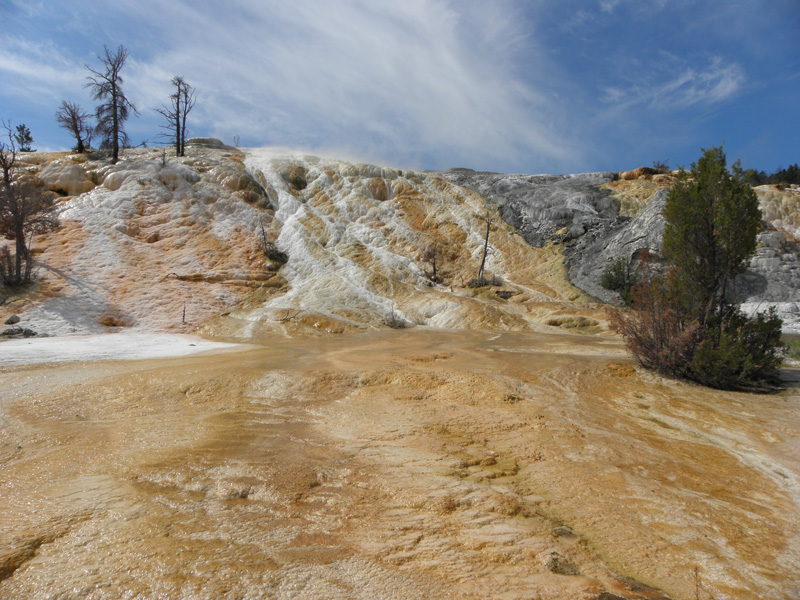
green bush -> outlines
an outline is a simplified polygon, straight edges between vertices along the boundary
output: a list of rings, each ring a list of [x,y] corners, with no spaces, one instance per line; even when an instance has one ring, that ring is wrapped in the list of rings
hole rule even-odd
[[[605,270],[601,278],[601,285],[606,289],[617,292],[625,305],[630,306],[633,299],[633,289],[639,279],[637,271],[632,262],[622,258],[612,262]]]
[[[657,268],[644,261],[640,268],[641,282],[633,286],[632,311],[617,311],[613,320],[614,326],[623,336],[630,351],[644,367],[717,388],[750,388],[762,386],[776,376],[782,357],[781,322],[774,310],[749,319],[741,312],[736,298],[731,295],[731,281],[746,269],[755,251],[762,218],[755,193],[741,178],[741,169],[735,166],[733,176],[729,173],[723,148],[706,149],[689,174],[683,171],[668,195],[664,211],[665,225],[662,254],[667,264]],[[603,286],[624,288],[629,266],[618,261],[604,274]]]
[[[746,387],[752,382],[768,381],[782,361],[781,322],[773,310],[766,314],[758,314],[754,319],[749,319],[740,313],[736,313],[721,325],[717,324],[704,330],[698,341],[687,377],[704,385],[716,388],[728,388]]]
[[[624,337],[628,348],[641,365],[664,374],[690,380],[706,386],[721,389],[752,389],[774,381],[783,357],[781,335],[781,321],[773,311],[749,319],[739,311],[728,312],[724,317],[715,316],[710,324],[703,325],[697,318],[683,316],[675,297],[663,283],[648,281],[635,287],[634,311],[616,311],[613,317],[614,326]]]
[[[785,350],[785,357],[789,359],[800,360],[800,336],[794,335],[785,335],[782,337]]]

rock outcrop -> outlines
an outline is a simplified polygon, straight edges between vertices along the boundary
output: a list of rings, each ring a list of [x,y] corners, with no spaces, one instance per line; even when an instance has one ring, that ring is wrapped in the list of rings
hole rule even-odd
[[[493,285],[478,289],[468,285],[477,275],[484,248],[486,199],[436,175],[347,162],[270,149],[239,151],[210,140],[191,141],[185,157],[166,157],[161,149],[129,149],[115,166],[100,157],[59,154],[42,155],[28,166],[33,177],[43,173],[71,173],[70,182],[90,181],[92,190],[65,198],[58,204],[62,226],[57,231],[34,239],[38,294],[7,303],[3,308],[18,313],[40,334],[82,334],[120,328],[190,331],[205,323],[207,333],[250,340],[276,329],[335,332],[381,326],[389,319],[407,326],[517,330],[569,327],[578,331],[603,328],[597,319],[584,319],[579,302],[590,299],[566,280],[561,256],[551,248],[534,248],[499,218],[493,222],[485,273]],[[589,215],[609,193],[591,189],[592,201],[574,202]],[[436,278],[432,277],[427,257],[433,247],[438,258]],[[65,179],[52,177],[49,186]]]
[[[604,271],[615,260],[635,260],[646,252],[657,261],[661,249],[664,227],[662,213],[673,176],[645,168],[620,173],[593,173],[562,176],[542,175],[507,175],[456,169],[440,173],[443,177],[479,193],[498,206],[498,212],[507,223],[518,229],[528,242],[537,247],[556,242],[561,244],[570,283],[603,302],[618,302],[618,295],[602,287],[600,283]],[[736,293],[747,311],[753,312],[774,306],[783,317],[788,331],[800,330],[800,222],[800,190],[763,186],[757,189],[766,228],[759,236],[759,246],[748,270],[736,279]]]
[[[635,217],[602,224],[570,243],[565,250],[565,260],[571,281],[578,287],[605,302],[615,302],[618,298],[617,293],[604,289],[600,283],[603,272],[615,261],[621,259],[630,261],[646,255],[657,256],[661,249],[664,230],[664,221],[662,213],[666,203],[667,189],[661,189],[656,192],[642,211]]]
[[[453,169],[438,173],[452,182],[476,192],[498,207],[498,212],[506,222],[516,228],[532,246],[541,247],[553,240],[561,241],[577,238],[602,223],[607,224],[615,222],[620,212],[619,201],[600,186],[616,179],[616,173],[605,172],[565,175],[511,175],[474,171],[467,169]]]
[[[95,183],[91,180],[84,169],[80,164],[55,162],[47,165],[38,173],[38,177],[49,189],[63,195],[76,196],[89,191],[95,187]]]

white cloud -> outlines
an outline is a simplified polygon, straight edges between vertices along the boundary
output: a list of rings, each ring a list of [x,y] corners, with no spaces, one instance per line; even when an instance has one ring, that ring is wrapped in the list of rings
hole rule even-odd
[[[183,75],[197,90],[197,103],[188,123],[192,135],[213,135],[229,142],[238,134],[244,143],[334,150],[404,167],[467,166],[508,170],[560,170],[612,164],[611,157],[626,151],[637,152],[643,135],[651,135],[655,144],[668,144],[688,116],[704,123],[722,103],[734,111],[755,97],[742,91],[780,80],[783,95],[796,67],[790,18],[776,19],[787,10],[753,8],[737,1],[733,7],[688,0],[601,0],[590,2],[495,0],[338,0],[329,3],[318,0],[139,0],[48,2],[41,0],[0,0],[0,18],[10,26],[0,29],[0,101],[7,116],[32,122],[41,147],[70,143],[51,118],[63,97],[90,107],[84,64],[94,64],[105,43],[113,49],[122,42],[131,53],[124,71],[125,90],[142,114],[127,124],[133,140],[154,139],[162,125],[155,109],[167,100],[173,75]]]
[[[354,153],[375,153],[377,158],[415,164],[434,156],[474,165],[519,161],[520,154],[535,155],[552,164],[570,154],[570,143],[552,125],[563,120],[563,109],[527,83],[547,63],[544,51],[521,60],[521,49],[535,48],[515,3],[462,2],[439,0],[407,0],[397,3],[351,0],[321,3],[313,0],[241,0],[224,3],[182,0],[139,2],[123,0],[108,8],[102,28],[128,48],[131,56],[125,70],[126,90],[145,118],[167,98],[171,76],[181,74],[198,89],[194,126],[230,140],[236,133],[249,143],[318,146],[348,146]],[[52,47],[46,51],[14,55],[0,63],[0,71],[24,78],[29,89],[39,89],[46,79],[55,96],[86,82],[82,63],[67,64]],[[92,12],[89,0],[75,0],[72,10]]]
[[[213,107],[213,127],[218,130],[244,131],[251,140],[262,135],[264,142],[292,143],[294,137],[312,144],[338,137],[352,139],[356,145],[382,147],[387,157],[416,148],[421,152],[447,152],[467,159],[490,153],[507,160],[520,152],[519,145],[549,157],[561,156],[563,144],[535,118],[536,109],[545,110],[545,101],[523,83],[514,72],[513,51],[523,35],[508,6],[460,5],[458,13],[448,3],[420,0],[389,4],[353,0],[335,3],[293,2],[239,4],[249,15],[249,21],[238,24],[235,38],[210,20],[201,25],[204,36],[202,52],[192,45],[173,49],[156,63],[165,70],[174,65],[175,72],[196,73],[198,93]],[[179,32],[185,40],[191,32]],[[282,121],[270,117],[283,114]]]
[[[600,0],[600,7],[602,11],[607,12],[612,12],[617,6],[623,2],[623,0]]]
[[[620,6],[628,5],[638,10],[652,14],[653,13],[664,9],[669,0],[599,0],[600,10],[606,13],[612,13]],[[674,4],[677,0],[671,0]]]
[[[62,52],[50,43],[40,43],[13,36],[6,36],[2,41],[6,50],[0,54],[0,71],[3,75],[5,88],[14,88],[16,93],[35,103],[47,102],[60,97],[65,89],[79,89],[85,79],[85,73],[81,68],[62,56]]]
[[[624,85],[608,86],[604,88],[603,101],[617,109],[627,109],[638,105],[661,111],[681,110],[699,106],[708,106],[722,102],[734,96],[744,85],[746,78],[744,71],[737,63],[727,63],[720,57],[713,57],[704,68],[687,65],[672,56],[668,61],[642,77],[640,81]]]

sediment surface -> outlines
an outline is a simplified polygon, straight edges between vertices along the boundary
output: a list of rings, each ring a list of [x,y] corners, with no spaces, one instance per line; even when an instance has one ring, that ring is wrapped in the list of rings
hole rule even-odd
[[[792,598],[800,595],[800,375],[786,370],[787,390],[771,395],[718,392],[653,376],[634,368],[616,338],[562,334],[447,331],[419,328],[307,339],[276,338],[260,349],[170,359],[4,367],[0,372],[0,482],[3,508],[0,519],[0,598],[537,598],[541,599],[688,598]]]

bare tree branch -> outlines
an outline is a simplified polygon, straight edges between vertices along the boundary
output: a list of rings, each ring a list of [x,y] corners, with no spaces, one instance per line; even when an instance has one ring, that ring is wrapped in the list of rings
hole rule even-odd
[[[93,134],[92,129],[89,125],[90,114],[85,112],[77,103],[65,100],[63,100],[55,115],[59,126],[70,132],[74,137],[76,141],[75,151],[79,153],[84,153],[90,144]]]
[[[86,87],[90,89],[94,100],[103,101],[96,109],[97,126],[96,131],[102,138],[101,146],[110,147],[112,151],[112,162],[117,163],[119,155],[119,147],[129,144],[129,139],[124,129],[124,123],[128,119],[130,110],[136,115],[140,115],[135,106],[126,97],[121,86],[123,82],[120,72],[128,57],[128,52],[121,44],[116,52],[112,52],[104,45],[104,56],[99,58],[104,69],[96,70],[87,65],[85,67],[90,73]]]
[[[170,95],[170,102],[169,106],[164,105],[155,111],[165,117],[167,123],[161,127],[167,131],[164,135],[174,140],[176,156],[185,156],[186,123],[188,115],[195,103],[195,89],[180,76],[175,76],[171,82],[175,87],[175,92]]]
[[[3,171],[3,179],[0,183],[0,236],[15,241],[16,251],[14,264],[9,260],[3,261],[0,270],[4,283],[11,285],[19,285],[30,280],[31,266],[30,241],[26,242],[26,238],[36,233],[42,233],[57,227],[58,223],[55,213],[55,203],[52,195],[37,188],[32,179],[20,176],[16,168],[17,150],[10,125],[3,120],[2,125],[7,131],[8,143],[0,141],[0,167]],[[25,262],[23,271],[23,258]]]

